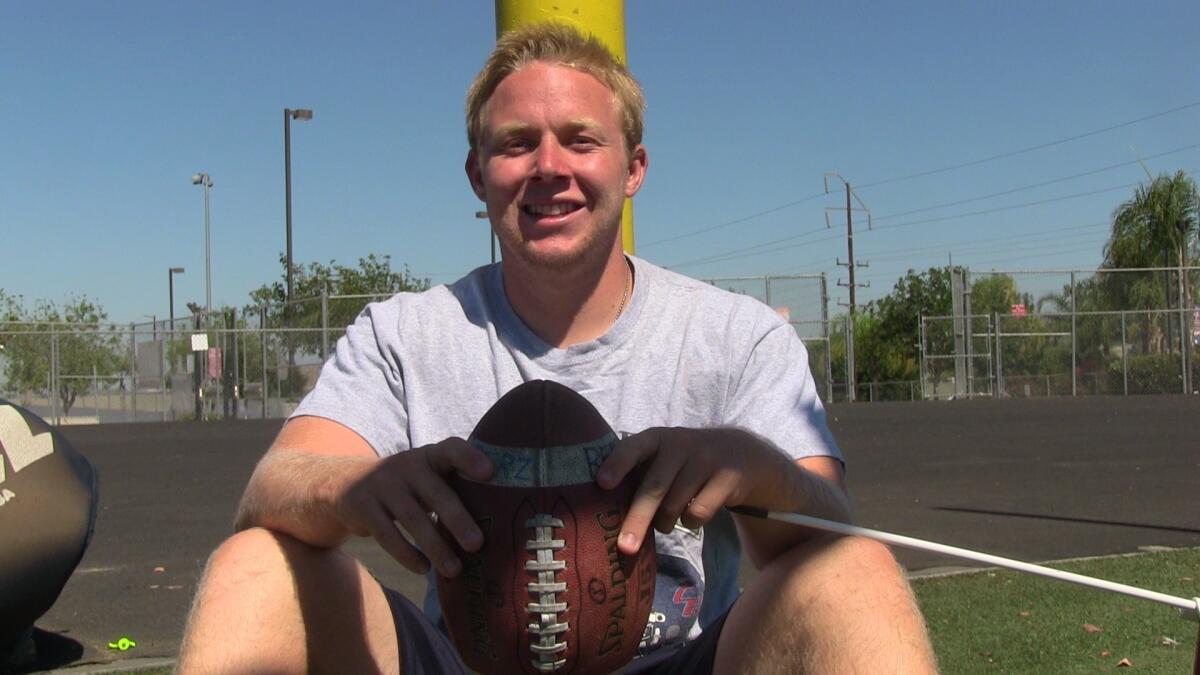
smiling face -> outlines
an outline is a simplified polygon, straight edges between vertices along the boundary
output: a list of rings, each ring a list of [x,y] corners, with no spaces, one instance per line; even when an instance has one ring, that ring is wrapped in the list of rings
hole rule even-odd
[[[646,153],[642,146],[627,150],[612,92],[594,77],[565,66],[536,61],[502,80],[484,106],[479,146],[468,155],[466,169],[475,193],[484,203],[507,260],[512,256],[528,266],[559,269],[583,263],[601,264],[610,256],[621,255],[619,231],[624,199],[637,193],[646,171]]]

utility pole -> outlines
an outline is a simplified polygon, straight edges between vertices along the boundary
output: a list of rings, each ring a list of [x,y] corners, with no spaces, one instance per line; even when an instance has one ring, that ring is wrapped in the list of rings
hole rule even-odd
[[[857,287],[869,287],[869,283],[860,285],[855,279],[856,267],[869,267],[869,262],[855,262],[853,245],[854,241],[852,212],[857,210],[867,212],[868,229],[874,229],[870,211],[854,191],[850,183],[836,172],[827,172],[824,178],[825,193],[829,193],[829,176],[835,177],[844,184],[846,199],[845,209],[846,213],[848,261],[844,263],[838,258],[836,262],[840,266],[845,266],[848,271],[848,284],[838,280],[838,286],[847,287],[849,291],[849,304],[838,303],[848,307],[849,312],[846,329],[847,335],[847,400],[853,402],[856,398],[856,375],[854,351],[854,320],[857,309],[856,292]],[[826,227],[831,227],[829,212],[840,208],[827,207],[826,212]],[[855,201],[860,205],[857,209],[852,205]]]

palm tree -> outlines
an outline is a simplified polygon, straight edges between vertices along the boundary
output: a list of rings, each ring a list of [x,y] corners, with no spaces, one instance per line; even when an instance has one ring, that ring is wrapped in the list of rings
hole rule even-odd
[[[1180,286],[1183,291],[1172,294],[1169,278],[1164,274],[1167,302],[1174,295],[1177,307],[1190,309],[1192,305],[1192,290],[1187,275],[1192,239],[1200,228],[1200,193],[1195,182],[1181,170],[1172,175],[1161,174],[1147,185],[1139,186],[1133,198],[1123,203],[1114,212],[1111,238],[1104,248],[1105,267],[1114,268],[1169,266],[1178,265],[1182,277]],[[1190,353],[1191,339],[1183,339],[1184,351]]]

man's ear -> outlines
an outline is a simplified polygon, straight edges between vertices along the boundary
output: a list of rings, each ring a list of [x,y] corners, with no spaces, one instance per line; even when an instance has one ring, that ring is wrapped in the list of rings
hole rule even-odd
[[[486,194],[483,183],[482,172],[479,162],[479,157],[477,151],[473,149],[468,152],[465,163],[464,168],[472,188],[479,200],[486,203]]]
[[[648,167],[648,155],[644,146],[639,144],[630,154],[628,169],[624,193],[627,198],[632,198],[640,189],[644,181]]]

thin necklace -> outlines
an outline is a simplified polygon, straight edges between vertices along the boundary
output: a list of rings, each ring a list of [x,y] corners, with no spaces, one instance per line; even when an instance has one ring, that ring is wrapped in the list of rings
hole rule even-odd
[[[614,321],[621,316],[626,306],[631,289],[632,281],[632,271],[627,257],[625,260],[626,264],[625,269],[626,270],[624,292],[615,316]]]

